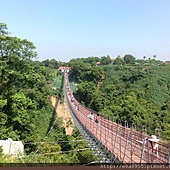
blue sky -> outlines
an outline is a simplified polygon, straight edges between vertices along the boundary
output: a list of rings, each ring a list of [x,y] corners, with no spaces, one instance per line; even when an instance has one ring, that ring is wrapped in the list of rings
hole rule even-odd
[[[97,56],[99,57],[109,55],[113,58],[116,58],[119,54],[122,58],[126,54],[132,54],[138,59],[144,56],[152,58],[155,54],[158,59],[163,61],[170,60],[170,0],[1,0],[0,22],[6,23],[12,36],[15,36],[32,41],[37,48],[38,56],[40,61],[47,59],[54,59],[67,62],[73,58],[84,57]]]

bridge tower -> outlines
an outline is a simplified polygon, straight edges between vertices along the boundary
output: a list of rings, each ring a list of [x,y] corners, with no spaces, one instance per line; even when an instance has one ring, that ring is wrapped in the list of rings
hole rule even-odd
[[[71,67],[64,66],[60,66],[58,70],[59,70],[60,73],[65,73],[63,72],[69,73],[71,69]]]

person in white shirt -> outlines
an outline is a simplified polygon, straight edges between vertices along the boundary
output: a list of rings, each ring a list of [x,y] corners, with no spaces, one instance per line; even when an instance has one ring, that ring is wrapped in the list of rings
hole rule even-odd
[[[151,135],[151,138],[148,139],[148,143],[145,145],[150,147],[149,148],[150,152],[156,154],[154,155],[158,155],[158,143],[156,143],[160,140],[158,139],[157,138],[155,135]]]
[[[92,111],[87,117],[92,120],[94,120],[94,116]]]

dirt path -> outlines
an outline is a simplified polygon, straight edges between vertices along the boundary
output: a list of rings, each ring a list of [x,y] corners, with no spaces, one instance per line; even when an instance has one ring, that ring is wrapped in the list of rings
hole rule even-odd
[[[105,74],[102,74],[102,76],[97,85],[97,90],[99,90],[102,83],[105,78]]]
[[[57,101],[56,97],[52,96],[50,99],[53,107],[55,108],[56,113],[58,117],[62,118],[63,122],[66,132],[67,135],[71,135],[74,128],[74,123],[71,116],[67,106],[65,98],[64,99],[64,103],[60,103],[60,101]]]

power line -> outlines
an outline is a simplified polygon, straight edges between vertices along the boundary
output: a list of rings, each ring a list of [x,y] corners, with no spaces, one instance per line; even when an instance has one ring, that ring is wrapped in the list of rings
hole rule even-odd
[[[69,141],[65,141],[51,142],[34,142],[24,143],[24,145],[29,144],[55,144],[69,142],[80,142],[85,140],[71,140]]]
[[[48,132],[40,146],[36,151],[35,153],[37,153],[38,152],[45,141],[52,130],[57,120],[57,116],[53,124]]]
[[[60,149],[62,149],[67,145],[69,144],[67,143]],[[80,136],[76,136],[75,139],[78,137]],[[82,141],[83,141],[83,140],[82,139]],[[85,140],[84,139],[84,141],[85,141]]]
[[[35,156],[40,156],[49,155],[53,155],[59,153],[63,153],[76,152],[87,150],[90,150],[90,148],[83,148],[85,149],[71,150],[67,151],[63,151],[48,153],[40,154],[32,155],[24,156],[20,156],[20,158],[30,157]]]

